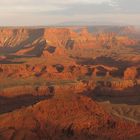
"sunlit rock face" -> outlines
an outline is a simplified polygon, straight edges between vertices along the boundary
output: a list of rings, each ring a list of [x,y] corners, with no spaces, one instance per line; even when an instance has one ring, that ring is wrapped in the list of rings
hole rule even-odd
[[[20,43],[26,41],[24,40],[28,39],[30,33],[31,32],[26,29],[8,29],[4,28],[6,29],[0,29],[0,47],[15,47],[20,44]]]
[[[128,80],[132,79],[130,80],[135,80],[137,78],[138,74],[137,68],[135,67],[129,67],[131,68],[127,68],[124,73],[124,79]]]

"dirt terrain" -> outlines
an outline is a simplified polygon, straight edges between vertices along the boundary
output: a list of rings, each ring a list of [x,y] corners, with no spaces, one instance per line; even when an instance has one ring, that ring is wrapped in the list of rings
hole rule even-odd
[[[68,139],[72,140],[76,139],[81,140],[138,140],[140,137],[140,38],[140,32],[135,29],[135,27],[129,26],[111,27],[113,26],[91,26],[87,27],[54,27],[38,28],[34,27],[18,28],[0,28],[0,140],[29,140],[33,139],[38,140],[66,140]]]

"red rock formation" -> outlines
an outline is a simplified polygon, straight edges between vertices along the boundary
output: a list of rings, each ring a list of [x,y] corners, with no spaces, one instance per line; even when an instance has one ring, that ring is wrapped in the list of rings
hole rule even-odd
[[[65,46],[68,40],[76,36],[77,36],[77,34],[71,30],[66,28],[49,28],[47,29],[46,29],[44,33],[44,37],[48,43],[53,45],[56,46],[60,47]]]
[[[84,139],[92,140],[96,138],[103,140],[107,139],[118,140],[127,139],[132,136],[140,134],[140,127],[131,123],[115,118],[110,117],[99,105],[89,98],[77,95],[72,94],[66,95],[60,95],[50,100],[43,101],[34,106],[19,110],[12,113],[5,114],[0,116],[0,136],[1,140],[20,140],[24,138],[26,140],[30,140],[32,139],[37,140],[50,139],[55,140],[64,139],[71,139],[86,140]]]
[[[138,72],[137,73],[137,68],[133,67],[129,67],[131,68],[127,68],[124,73],[124,79],[129,80],[129,79],[133,80],[136,79]]]
[[[65,49],[60,47],[56,47],[54,52],[52,53],[50,53],[47,49],[47,47],[43,50],[42,55],[44,57],[50,57],[63,56],[67,57],[67,53]]]
[[[135,81],[131,80],[123,80],[121,81],[113,81],[111,82],[111,86],[113,89],[122,90],[129,88],[133,88],[136,84]]]
[[[1,29],[0,32],[0,47],[14,47],[18,45],[24,41],[28,38],[29,34],[28,30],[24,29],[12,29],[4,28],[6,29]]]

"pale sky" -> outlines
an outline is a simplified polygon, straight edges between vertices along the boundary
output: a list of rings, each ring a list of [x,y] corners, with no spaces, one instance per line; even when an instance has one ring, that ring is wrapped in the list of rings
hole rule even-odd
[[[121,25],[125,24],[132,25],[140,25],[140,0],[0,0],[0,26],[21,26],[48,25],[54,25],[62,23],[70,23],[80,24],[85,23],[93,25],[96,24],[117,24]]]

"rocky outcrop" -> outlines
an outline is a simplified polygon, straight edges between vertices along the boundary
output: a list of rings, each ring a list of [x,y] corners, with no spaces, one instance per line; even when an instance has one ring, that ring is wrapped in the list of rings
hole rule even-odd
[[[29,34],[28,30],[24,29],[10,29],[6,28],[4,29],[0,29],[0,47],[7,47],[5,48],[9,47],[7,48],[11,47],[15,47],[19,45],[21,43],[28,39],[29,35]]]
[[[61,95],[57,96],[51,100],[46,100],[39,103],[33,106],[9,113],[0,116],[0,135],[1,140],[10,140],[14,139],[15,140],[24,139],[28,140],[32,139],[37,140],[50,139],[54,140],[65,139],[71,139],[86,140],[84,139],[93,140],[94,138],[98,138],[102,140],[108,139],[117,140],[127,139],[133,136],[140,134],[140,127],[131,123],[124,121],[120,119],[114,119],[109,115],[95,102],[87,97],[77,95],[73,94],[67,94],[65,95]]]
[[[68,40],[72,38],[75,38],[77,35],[75,32],[69,29],[65,28],[50,28],[46,29],[44,33],[44,37],[48,43],[53,45],[56,46],[60,47],[65,46]]]
[[[43,51],[42,53],[42,57],[46,57],[45,58],[49,57],[53,57],[54,59],[54,57],[63,56],[68,57],[66,50],[64,48],[51,46],[46,46]]]
[[[135,80],[136,79],[138,74],[137,69],[136,67],[129,67],[131,68],[127,68],[124,72],[124,79],[128,80],[132,79],[130,80]]]
[[[124,80],[120,81],[112,81],[111,83],[111,87],[114,89],[119,89],[123,90],[129,88],[131,88],[137,85],[137,82],[132,80]]]

